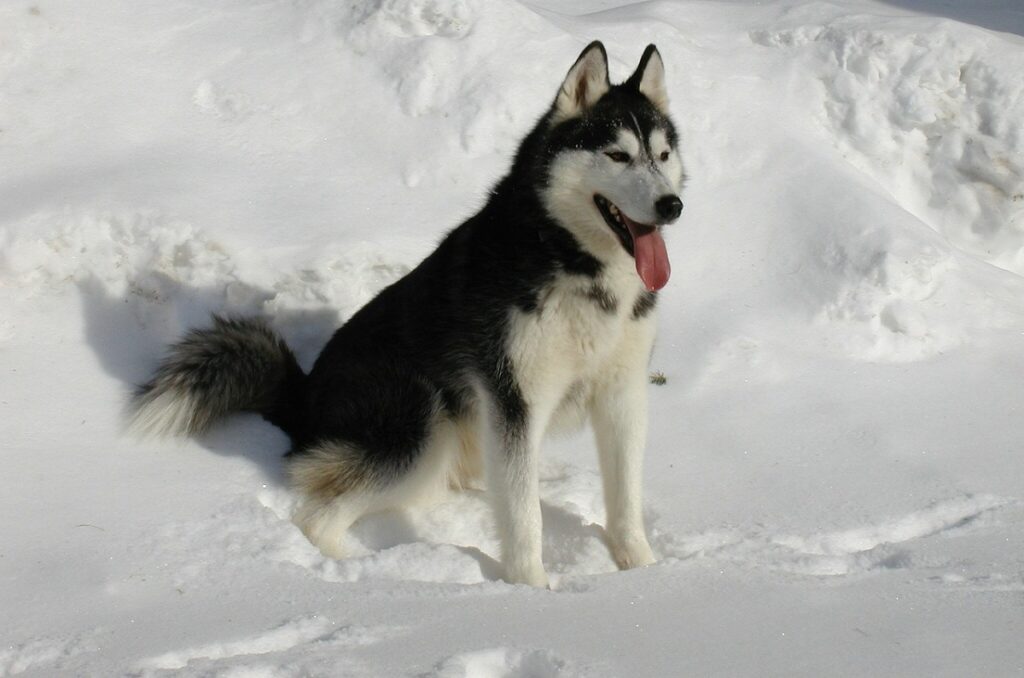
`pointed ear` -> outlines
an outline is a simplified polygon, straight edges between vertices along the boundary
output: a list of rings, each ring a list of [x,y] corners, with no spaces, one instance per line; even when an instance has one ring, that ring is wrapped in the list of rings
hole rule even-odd
[[[656,46],[652,44],[647,47],[640,60],[638,67],[631,77],[627,80],[626,84],[636,89],[642,94],[647,97],[656,108],[663,113],[668,114],[668,97],[665,82],[664,65]]]
[[[600,41],[594,41],[585,48],[567,75],[556,98],[554,122],[559,122],[579,115],[599,100],[610,88],[606,50]]]

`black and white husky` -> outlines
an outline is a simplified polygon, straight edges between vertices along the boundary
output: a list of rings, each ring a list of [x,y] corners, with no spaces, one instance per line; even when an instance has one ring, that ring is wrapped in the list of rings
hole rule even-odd
[[[451,486],[465,486],[483,471],[494,502],[506,579],[544,587],[548,581],[541,558],[541,511],[538,493],[538,460],[542,439],[558,422],[591,420],[595,431],[607,512],[606,533],[610,551],[621,569],[654,562],[642,520],[641,470],[646,434],[647,368],[655,332],[656,291],[666,284],[671,270],[661,228],[680,216],[683,169],[669,112],[662,59],[653,44],[646,49],[635,72],[623,84],[611,85],[604,45],[594,41],[572,66],[549,110],[522,142],[507,176],[499,182],[480,211],[449,233],[429,257],[356,313],[329,341],[307,375],[286,345],[262,320],[214,318],[213,328],[194,330],[173,347],[151,381],[139,388],[132,403],[132,426],[145,434],[199,434],[232,411],[255,411],[286,432],[294,444],[287,458],[289,476],[301,499],[294,521],[325,555],[342,556],[346,530],[362,515],[424,499]]]

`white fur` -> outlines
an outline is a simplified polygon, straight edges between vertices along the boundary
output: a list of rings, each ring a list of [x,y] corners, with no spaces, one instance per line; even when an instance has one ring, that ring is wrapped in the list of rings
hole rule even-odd
[[[501,545],[501,558],[505,571],[505,579],[512,583],[522,583],[540,587],[549,586],[541,558],[542,521],[539,498],[538,453],[541,435],[536,424],[538,412],[530,411],[530,423],[523,439],[513,442],[506,436],[496,414],[497,410],[490,402],[487,408],[489,425],[483,431],[484,464]]]
[[[652,155],[652,160],[656,165],[659,171],[669,182],[677,195],[681,191],[685,180],[685,173],[680,154],[669,145],[667,134],[661,129],[654,129],[649,138],[649,144]],[[668,158],[662,162],[661,157],[664,152],[668,152]]]
[[[560,276],[536,313],[513,312],[508,348],[519,388],[528,410],[527,433],[521,440],[509,441],[493,426],[486,450],[489,475],[502,541],[502,555],[508,580],[542,586],[547,582],[541,559],[541,521],[537,472],[540,444],[556,413],[570,411],[583,398],[595,422],[609,516],[609,544],[616,561],[623,568],[654,562],[642,525],[640,490],[641,462],[645,439],[645,402],[646,366],[654,336],[653,319],[631,319],[632,307],[643,289],[630,258],[623,252],[607,263],[597,283],[618,301],[612,314],[585,298],[594,281],[576,276]]]
[[[642,517],[642,461],[646,438],[647,418],[646,407],[647,365],[654,337],[655,322],[653,316],[628,324],[613,356],[599,376],[591,402],[591,414],[602,472],[606,510],[606,534],[613,558],[618,566],[623,569],[646,565],[655,561],[646,537]]]
[[[327,503],[307,499],[299,506],[292,519],[312,544],[316,546],[324,556],[337,559],[344,558],[347,554],[345,539],[348,530],[360,517],[374,512],[375,494],[362,491],[352,491],[339,495]]]
[[[618,132],[615,146],[608,150],[620,150],[626,153],[632,158],[636,158],[642,152],[642,147],[636,133],[631,130],[623,129]]]
[[[180,436],[189,434],[198,404],[188,393],[171,389],[160,393],[156,397],[147,400],[133,412],[130,412],[125,432],[137,438]]]

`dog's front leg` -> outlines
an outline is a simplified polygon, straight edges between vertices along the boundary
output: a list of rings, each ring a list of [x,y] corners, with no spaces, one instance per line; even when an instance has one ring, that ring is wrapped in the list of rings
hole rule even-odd
[[[591,407],[591,418],[594,429],[602,473],[606,511],[606,533],[611,553],[620,570],[652,564],[655,560],[647,539],[643,523],[642,508],[642,463],[646,438],[646,371],[642,364],[619,374],[619,378],[607,383],[595,393]]]
[[[542,561],[542,521],[539,496],[538,461],[541,433],[527,421],[519,422],[504,416],[497,416],[491,428],[492,440],[488,442],[487,472],[501,543],[501,557],[505,572],[505,580],[511,583],[523,583],[539,587],[548,587],[548,580]]]

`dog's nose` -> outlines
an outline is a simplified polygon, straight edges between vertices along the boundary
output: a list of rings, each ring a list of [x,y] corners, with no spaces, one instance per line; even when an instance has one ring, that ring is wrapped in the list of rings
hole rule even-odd
[[[683,204],[678,196],[672,195],[666,195],[658,199],[655,204],[656,211],[659,216],[667,221],[672,221],[679,217],[683,208]]]

